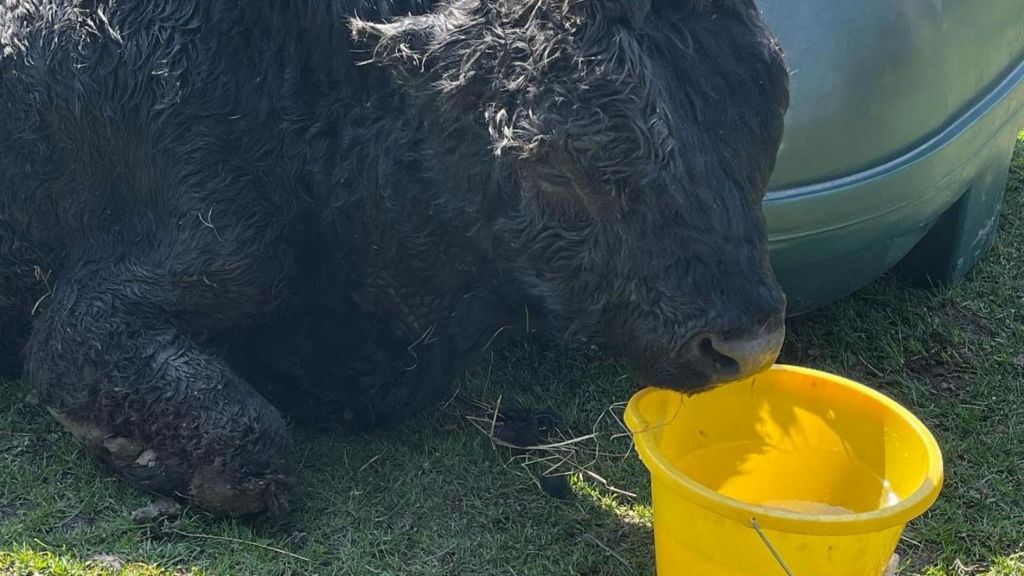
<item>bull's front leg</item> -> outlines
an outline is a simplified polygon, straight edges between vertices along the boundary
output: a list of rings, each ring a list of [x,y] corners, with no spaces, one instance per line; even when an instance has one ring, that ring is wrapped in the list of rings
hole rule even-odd
[[[433,408],[444,400],[456,376],[477,356],[479,351],[496,332],[503,333],[501,315],[504,311],[498,299],[484,291],[442,281],[422,271],[414,275],[406,268],[400,280],[385,272],[370,273],[364,289],[352,295],[350,311],[344,315],[348,332],[354,336],[345,361],[348,398],[345,418],[351,424],[385,426],[400,422],[411,413]]]
[[[58,280],[44,312],[36,322],[26,352],[26,373],[44,405],[89,451],[104,460],[131,483],[145,490],[189,497],[208,510],[226,515],[245,515],[286,509],[290,469],[290,442],[284,421],[273,407],[218,357],[205,350],[200,333],[251,306],[247,283],[260,287],[241,260],[229,262],[240,286],[229,285],[230,276],[198,278],[176,275],[192,266],[195,253],[166,245],[174,237],[168,233],[147,240],[110,238],[89,243],[89,253],[73,257]]]
[[[350,425],[386,427],[397,424],[409,416],[428,408],[441,399],[453,381],[455,364],[452,354],[452,343],[443,323],[415,324],[407,323],[393,316],[372,312],[352,316],[364,337],[353,350],[347,366],[352,387],[348,410],[343,414]]]
[[[421,285],[410,285],[404,289],[391,289],[382,293],[399,297],[412,293],[413,297],[391,301],[378,298],[373,308],[350,317],[363,319],[358,332],[365,336],[351,366],[356,369],[361,413],[376,422],[390,423],[435,401],[442,400],[454,380],[464,369],[477,363],[487,350],[496,348],[502,341],[523,335],[529,328],[529,315],[522,303],[512,302],[493,292],[475,287],[464,288],[452,294],[440,293],[431,298],[420,297]]]
[[[340,290],[316,289],[295,299],[296,304],[262,325],[230,331],[217,338],[215,348],[267,398],[292,421],[304,426],[342,427],[359,432],[400,423],[410,414],[427,408],[447,390],[453,377],[453,342],[446,323],[438,321],[423,325],[415,324],[383,307],[376,308],[355,302],[355,297]],[[438,320],[452,316],[448,311],[432,316]]]

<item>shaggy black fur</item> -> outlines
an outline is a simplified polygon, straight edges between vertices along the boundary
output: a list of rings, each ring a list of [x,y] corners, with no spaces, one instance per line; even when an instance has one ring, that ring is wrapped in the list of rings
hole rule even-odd
[[[629,355],[648,382],[700,389],[723,379],[728,373],[700,335],[736,336],[779,323],[785,303],[769,269],[760,204],[780,140],[788,95],[783,59],[750,0],[55,0],[0,0],[0,369],[22,366],[45,406],[91,450],[139,487],[190,496],[212,511],[238,515],[285,508],[291,448],[279,407],[308,419],[338,418],[355,426],[393,421],[439,397],[461,364],[505,326],[529,325],[557,338],[605,342]]]

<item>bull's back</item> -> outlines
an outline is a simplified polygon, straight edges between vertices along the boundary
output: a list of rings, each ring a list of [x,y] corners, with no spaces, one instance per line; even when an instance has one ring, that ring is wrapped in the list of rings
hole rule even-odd
[[[345,9],[344,3],[266,1],[243,4],[218,0],[140,0],[114,3],[65,0],[9,0],[0,3],[0,343],[18,349],[37,304],[44,306],[68,252],[134,220],[157,222],[161,232],[185,233],[202,223],[222,224],[231,212],[272,213],[276,220],[300,217],[316,209],[308,189],[310,155],[325,157],[337,116],[344,115],[344,102],[357,99],[345,91],[358,90],[344,19],[322,11]],[[0,364],[11,352],[0,348]]]
[[[84,4],[71,0],[15,0],[0,4],[0,105],[6,114],[0,128],[0,190],[8,211],[17,214],[22,232],[40,243],[70,244],[122,220],[140,215],[173,221],[209,204],[265,203],[294,204],[294,196],[302,196],[310,136],[337,114],[354,73],[344,20],[323,10],[344,10],[347,3],[299,2],[254,2],[246,4],[216,0],[144,0],[109,4],[102,2]]]

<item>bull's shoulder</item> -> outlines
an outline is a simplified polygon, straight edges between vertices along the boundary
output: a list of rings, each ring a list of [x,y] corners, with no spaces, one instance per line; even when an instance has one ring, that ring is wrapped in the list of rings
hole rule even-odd
[[[0,8],[0,74],[3,74],[7,97],[14,104],[32,102],[38,112],[86,109],[105,98],[111,102],[124,101],[124,97],[113,98],[115,76],[122,87],[143,86],[148,62],[153,69],[161,58],[161,52],[178,44],[171,37],[168,45],[145,46],[125,40],[131,36],[132,19],[154,2],[124,3],[132,8],[113,7],[107,2],[84,3],[73,0],[1,0]],[[157,32],[150,21],[136,22],[148,28],[150,34]]]

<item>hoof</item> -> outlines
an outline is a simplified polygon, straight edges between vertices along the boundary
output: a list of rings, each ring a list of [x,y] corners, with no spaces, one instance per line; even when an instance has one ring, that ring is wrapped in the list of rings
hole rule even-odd
[[[191,495],[199,506],[214,514],[233,517],[243,517],[267,514],[275,516],[285,514],[289,509],[289,498],[292,482],[290,478],[284,475],[271,475],[242,477],[229,473],[220,462],[196,471],[190,486]]]
[[[532,412],[524,410],[502,409],[496,420],[494,434],[495,438],[516,447],[525,448],[546,443],[550,435],[558,425],[558,419],[555,415],[545,412]]]

